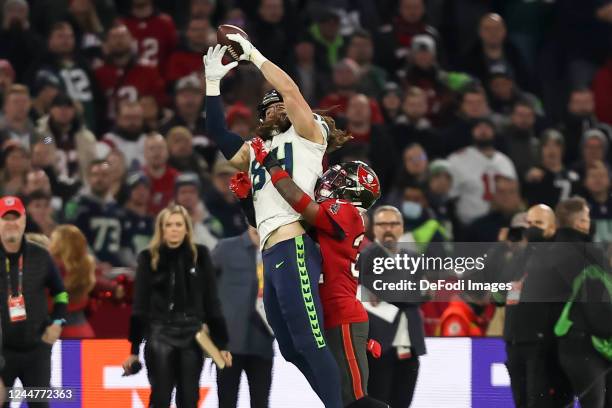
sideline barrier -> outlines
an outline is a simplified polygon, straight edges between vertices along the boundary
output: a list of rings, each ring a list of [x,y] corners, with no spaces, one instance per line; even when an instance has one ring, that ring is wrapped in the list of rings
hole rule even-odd
[[[420,371],[412,408],[483,408],[488,407],[513,408],[508,374],[504,365],[505,355],[503,340],[495,338],[427,338],[428,355],[421,357]],[[99,408],[115,407],[130,408],[145,408],[148,402],[149,390],[145,368],[136,376],[122,377],[121,363],[129,355],[129,343],[125,340],[65,340],[54,344],[52,356],[52,386],[72,390],[74,397],[70,402],[51,402],[51,408],[72,408],[76,407]],[[318,408],[322,406],[299,371],[292,365],[284,361],[276,349],[270,404],[270,408]],[[207,359],[202,373],[200,393],[201,397],[199,408],[216,408],[218,404],[216,392],[215,369],[211,367],[211,360]],[[238,404],[240,408],[250,408],[246,379],[243,374]],[[10,407],[27,406],[14,401]]]

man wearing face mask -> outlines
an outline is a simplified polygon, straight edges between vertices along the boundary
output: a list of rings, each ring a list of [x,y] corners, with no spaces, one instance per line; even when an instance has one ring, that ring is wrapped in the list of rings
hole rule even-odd
[[[427,249],[429,242],[443,242],[449,240],[447,231],[435,217],[429,206],[425,191],[423,185],[412,183],[404,187],[404,194],[401,209],[404,221],[404,234],[399,240],[406,242],[416,242],[419,252],[423,252]]]
[[[542,277],[542,271],[547,271],[550,247],[556,231],[556,223],[555,216],[551,208],[540,203],[530,208],[527,213],[527,228],[524,234],[528,241],[520,262],[514,269],[514,276],[510,277],[512,281],[512,289],[506,293],[506,312],[504,326],[504,339],[506,343],[507,360],[506,365],[510,376],[513,399],[517,407],[558,407],[565,403],[563,390],[568,389],[563,377],[558,378],[558,368],[551,323],[549,304],[537,302],[543,298],[544,289],[540,285],[551,282],[548,278]]]

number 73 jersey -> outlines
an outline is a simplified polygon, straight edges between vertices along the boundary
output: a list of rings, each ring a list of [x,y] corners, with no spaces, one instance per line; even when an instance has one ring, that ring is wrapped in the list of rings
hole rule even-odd
[[[320,248],[323,261],[322,276],[319,286],[320,298],[323,305],[325,329],[329,329],[343,324],[363,322],[368,320],[367,313],[362,304],[356,297],[359,273],[356,266],[358,259],[360,247],[364,237],[365,230],[362,217],[356,207],[347,201],[332,199],[328,199],[320,204],[315,223],[317,238]]]
[[[328,127],[320,116],[315,114],[315,120],[320,128],[325,140],[325,144],[319,144],[308,140],[298,135],[293,126],[264,143],[268,151],[275,151],[281,165],[291,176],[294,182],[310,197],[314,197],[314,188],[317,180],[322,173],[322,162],[327,146]],[[249,174],[253,187],[253,200],[256,221],[262,247],[272,232],[280,227],[301,219],[301,215],[294,211],[278,192],[272,183],[269,173],[255,159],[253,149],[250,147],[250,159]]]

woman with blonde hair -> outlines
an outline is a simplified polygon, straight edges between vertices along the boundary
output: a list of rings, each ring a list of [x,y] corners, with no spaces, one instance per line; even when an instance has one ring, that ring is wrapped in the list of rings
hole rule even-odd
[[[221,310],[217,293],[216,278],[207,247],[194,244],[192,222],[185,207],[174,205],[161,211],[156,220],[154,234],[148,249],[141,252],[138,257],[129,339],[132,345],[130,355],[123,364],[126,374],[134,374],[141,342],[145,340],[144,354],[151,390],[150,407],[168,407],[175,384],[177,407],[197,407],[199,396],[199,380],[204,358],[202,351],[195,339],[196,334],[206,325],[212,340],[219,349],[224,350],[228,340],[226,325]],[[227,365],[231,365],[231,356],[229,352],[221,351]]]
[[[59,225],[52,233],[50,238],[49,251],[57,265],[62,277],[69,299],[67,321],[62,332],[62,338],[94,338],[94,332],[85,315],[85,311],[89,300],[89,295],[95,284],[95,262],[93,258],[88,252],[87,240],[81,231],[74,225]]]

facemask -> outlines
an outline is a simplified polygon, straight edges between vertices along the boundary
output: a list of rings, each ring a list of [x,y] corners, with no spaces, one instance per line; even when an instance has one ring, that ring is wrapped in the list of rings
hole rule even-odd
[[[409,201],[405,201],[402,205],[402,212],[405,217],[409,219],[417,219],[421,216],[422,212],[422,206],[419,204],[415,202]]]
[[[533,226],[531,226],[526,229],[524,233],[525,238],[530,242],[541,242],[545,240],[544,234],[544,230],[540,228]]]

